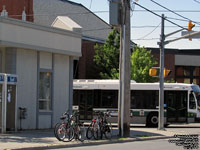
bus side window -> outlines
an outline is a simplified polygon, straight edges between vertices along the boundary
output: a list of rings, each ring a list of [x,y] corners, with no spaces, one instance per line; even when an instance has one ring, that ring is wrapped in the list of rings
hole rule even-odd
[[[189,108],[192,109],[196,109],[196,105],[194,96],[192,92],[191,92],[189,96]]]

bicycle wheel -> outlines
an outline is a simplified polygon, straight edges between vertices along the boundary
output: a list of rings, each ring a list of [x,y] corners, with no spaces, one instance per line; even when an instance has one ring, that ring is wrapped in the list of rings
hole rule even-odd
[[[96,122],[93,127],[93,135],[94,139],[98,140],[99,139],[101,134],[101,129],[100,131],[99,126]]]
[[[85,134],[86,134],[84,125],[83,124],[79,124],[78,126],[77,124],[76,131],[76,135],[79,141],[83,142],[85,139]]]
[[[57,129],[56,135],[57,133],[57,138],[61,141],[69,142],[70,141],[74,138],[74,131],[72,127],[66,128],[66,124],[61,124]]]
[[[93,136],[93,129],[92,124],[94,123],[91,123],[87,129],[86,134],[87,139],[91,139]]]
[[[104,128],[104,130],[105,138],[110,139],[112,138],[112,127],[111,123],[107,123]]]
[[[57,132],[58,128],[61,124],[62,123],[57,123],[54,128],[54,134],[56,138],[60,141],[60,139],[58,137]]]

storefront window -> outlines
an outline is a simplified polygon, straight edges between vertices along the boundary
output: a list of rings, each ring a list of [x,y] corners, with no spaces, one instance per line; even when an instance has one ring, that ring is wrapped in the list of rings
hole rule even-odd
[[[184,76],[190,76],[190,68],[189,67],[185,67],[184,70]]]
[[[51,73],[49,72],[40,72],[39,81],[39,109],[42,110],[47,110],[45,111],[51,110]]]
[[[190,78],[184,78],[184,83],[190,84]]]
[[[200,85],[200,67],[190,66],[176,66],[176,82],[181,83],[186,83],[190,84],[193,83],[199,85]]]
[[[176,70],[176,75],[179,76],[183,76],[184,74],[184,72],[183,67],[178,67]]]
[[[195,84],[200,85],[200,79],[193,79],[193,82],[191,83]]]
[[[195,67],[193,71],[193,76],[200,76],[200,68],[199,67]]]

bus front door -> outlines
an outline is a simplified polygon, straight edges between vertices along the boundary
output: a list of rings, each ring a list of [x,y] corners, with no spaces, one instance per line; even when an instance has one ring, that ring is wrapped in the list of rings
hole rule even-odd
[[[92,91],[88,90],[84,90],[86,91],[78,91],[80,92],[79,95],[79,107],[80,119],[83,120],[91,120],[93,116],[93,91],[91,90]]]
[[[0,84],[0,129],[2,129],[2,84]]]
[[[172,123],[187,122],[187,92],[185,91],[165,91],[165,102],[167,105],[167,115],[166,113],[167,121],[168,123]]]

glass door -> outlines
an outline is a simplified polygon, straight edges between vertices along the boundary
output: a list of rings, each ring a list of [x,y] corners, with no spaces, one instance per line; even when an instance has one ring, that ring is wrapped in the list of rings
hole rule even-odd
[[[7,88],[7,110],[6,119],[7,117],[6,122],[6,126],[7,130],[11,130],[11,131],[15,130],[15,115],[16,109],[15,111],[16,107],[16,85],[8,85]]]
[[[79,91],[79,105],[80,119],[83,120],[91,120],[93,116],[93,91],[91,90],[86,90],[84,91]]]
[[[80,119],[83,120],[91,120],[93,116],[93,91],[91,90],[86,90],[84,91],[79,91],[79,105]]]
[[[165,101],[167,104],[167,122],[187,122],[187,92],[185,91],[165,91]]]
[[[0,84],[0,130],[2,127],[2,84]]]

